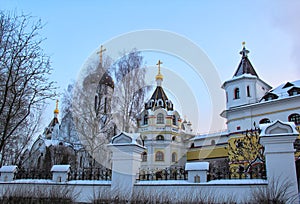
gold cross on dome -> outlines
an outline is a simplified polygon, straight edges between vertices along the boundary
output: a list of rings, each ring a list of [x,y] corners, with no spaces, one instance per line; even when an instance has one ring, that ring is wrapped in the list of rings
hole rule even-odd
[[[164,63],[163,62],[159,60],[157,64],[155,65],[158,65],[158,74],[160,74],[160,65]]]
[[[100,64],[102,67],[102,62],[103,52],[106,51],[106,48],[103,47],[103,45],[101,45],[100,50],[100,51],[96,53],[100,55]]]

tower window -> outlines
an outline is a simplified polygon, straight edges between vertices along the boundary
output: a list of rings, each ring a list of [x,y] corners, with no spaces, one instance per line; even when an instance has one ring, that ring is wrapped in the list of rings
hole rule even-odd
[[[235,88],[234,91],[234,99],[239,99],[240,97],[240,93],[239,88]]]
[[[163,103],[162,99],[158,99],[157,104],[157,106],[162,107],[163,107]]]
[[[157,151],[155,155],[155,161],[164,161],[164,153],[161,151]]]
[[[265,119],[261,119],[259,122],[259,124],[271,123],[269,122],[271,121],[267,118],[263,118]]]
[[[177,162],[177,156],[176,152],[173,152],[172,155],[172,162]]]
[[[95,99],[95,110],[97,113],[98,102],[98,98],[96,94]]]
[[[146,162],[147,160],[147,152],[143,152],[142,155],[142,162]]]
[[[146,113],[144,116],[144,125],[147,125],[148,123],[148,115]]]
[[[226,90],[226,102],[228,102],[228,92]]]
[[[107,112],[107,98],[105,96],[104,103],[104,114],[108,113]]]
[[[164,140],[164,136],[160,135],[159,134],[156,138],[156,140],[163,141]]]
[[[164,115],[161,113],[160,112],[157,116],[157,124],[164,124]]]
[[[291,114],[288,118],[289,123],[290,122],[294,122],[296,124],[294,125],[299,125],[300,123],[300,115],[296,113],[293,114]]]
[[[251,87],[247,86],[247,97],[251,97],[250,92],[250,88]]]
[[[174,114],[172,117],[173,125],[177,125],[176,116]]]

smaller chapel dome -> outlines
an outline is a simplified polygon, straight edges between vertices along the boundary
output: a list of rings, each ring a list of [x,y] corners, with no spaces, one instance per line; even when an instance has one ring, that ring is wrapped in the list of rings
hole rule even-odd
[[[114,82],[111,76],[106,72],[105,72],[100,80],[99,84],[102,85],[106,85],[112,88],[114,88]]]

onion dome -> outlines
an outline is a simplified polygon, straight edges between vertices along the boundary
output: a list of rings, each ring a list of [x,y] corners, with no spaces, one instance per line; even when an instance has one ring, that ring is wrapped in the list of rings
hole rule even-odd
[[[114,82],[111,76],[106,72],[105,72],[100,80],[99,85],[105,85],[111,87],[113,90],[114,88]]]

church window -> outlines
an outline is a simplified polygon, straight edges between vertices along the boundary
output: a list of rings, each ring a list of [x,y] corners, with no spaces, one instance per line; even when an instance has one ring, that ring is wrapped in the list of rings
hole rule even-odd
[[[161,113],[160,112],[157,116],[157,124],[164,124],[164,115]]]
[[[211,140],[211,145],[215,145],[215,140]]]
[[[172,138],[172,141],[175,141],[176,139],[176,137],[174,135]]]
[[[164,136],[162,135],[158,135],[156,138],[156,140],[163,141],[164,140]]]
[[[173,152],[172,155],[172,162],[177,162],[177,156],[176,152]]]
[[[176,116],[174,114],[172,117],[173,125],[177,125],[177,123]]]
[[[142,155],[142,162],[146,162],[147,160],[147,152],[143,152]]]
[[[299,125],[300,123],[300,115],[296,113],[293,114],[291,114],[288,118],[289,123],[290,122],[294,122],[296,124],[294,125]]]
[[[247,97],[251,97],[250,92],[250,88],[251,87],[247,86]]]
[[[226,102],[228,102],[228,92],[226,90]]]
[[[97,112],[98,98],[97,94],[95,97],[95,111]]]
[[[144,116],[144,125],[147,125],[148,123],[148,115],[146,113]]]
[[[105,96],[104,103],[104,114],[108,113],[107,112],[107,98]]]
[[[83,158],[84,157],[80,156],[80,161],[79,164],[81,168],[83,165]]]
[[[235,88],[234,91],[234,99],[239,99],[240,97],[240,93],[239,88]]]
[[[162,99],[160,99],[157,101],[157,105],[161,107],[163,107],[163,103]]]
[[[259,124],[271,123],[269,122],[271,121],[267,118],[263,118],[265,119],[261,119],[259,122]]]
[[[155,161],[164,161],[164,153],[161,151],[157,151],[155,155]]]

